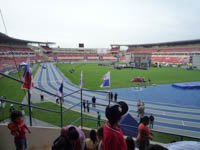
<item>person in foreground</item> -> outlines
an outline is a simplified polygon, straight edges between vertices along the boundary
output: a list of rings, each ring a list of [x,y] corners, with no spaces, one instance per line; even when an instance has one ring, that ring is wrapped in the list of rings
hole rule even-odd
[[[109,105],[107,106],[105,111],[105,115],[108,120],[104,126],[104,130],[103,133],[104,135],[103,140],[104,146],[104,150],[127,150],[127,147],[126,142],[124,138],[123,133],[119,125],[119,122],[121,118],[128,110],[128,105],[124,102],[119,102],[114,105]]]
[[[24,122],[22,113],[19,111],[13,111],[11,114],[11,118],[10,116],[11,121],[8,125],[9,130],[11,130],[11,134],[14,136],[15,140],[16,150],[25,150],[27,148],[27,144],[26,135],[25,128],[30,134],[31,132]]]
[[[87,138],[86,141],[86,148],[84,149],[89,150],[96,150],[98,145],[97,138],[97,134],[95,130],[91,130],[90,133],[90,138]]]
[[[103,127],[102,127],[98,129],[97,133],[99,142],[98,146],[98,150],[104,150],[103,136]]]
[[[135,143],[133,139],[131,139],[133,138],[129,136],[126,138],[127,150],[135,150]]]
[[[140,124],[138,128],[138,134],[136,142],[138,146],[139,150],[144,150],[148,147],[150,142],[149,141],[151,138],[152,140],[152,134],[149,128],[148,127],[149,122],[149,118],[148,116],[144,116],[142,119]]]
[[[61,136],[64,136],[66,141],[65,148],[65,150],[84,150],[85,144],[85,135],[83,131],[79,128],[75,126],[69,125],[65,126],[67,127],[61,129]]]

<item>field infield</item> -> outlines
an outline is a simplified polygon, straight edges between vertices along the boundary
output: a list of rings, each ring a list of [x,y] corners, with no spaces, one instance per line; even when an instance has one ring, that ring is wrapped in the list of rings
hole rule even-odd
[[[58,64],[56,65],[72,83],[78,85],[80,80],[80,74],[83,70],[84,88],[88,89],[97,90],[101,89],[100,86],[102,83],[102,79],[105,73],[106,74],[109,70],[111,73],[111,89],[132,87],[139,86],[140,86],[140,84],[131,82],[130,80],[135,77],[144,77],[146,81],[148,78],[148,76],[151,80],[151,85],[156,84],[158,85],[163,84],[179,83],[186,82],[196,81],[200,81],[200,70],[186,70],[182,68],[172,68],[168,67],[156,68],[151,68],[147,70],[133,69],[128,69],[130,68],[118,70],[108,66],[98,66],[98,63],[77,63],[75,64]],[[72,69],[76,70],[72,73],[70,73],[71,68]],[[145,86],[148,86],[147,82]]]

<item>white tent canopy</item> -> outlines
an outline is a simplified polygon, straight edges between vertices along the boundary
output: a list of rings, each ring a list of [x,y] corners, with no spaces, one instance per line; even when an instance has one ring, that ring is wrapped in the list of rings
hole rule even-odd
[[[24,62],[21,62],[19,65],[21,66],[26,65],[28,64]]]

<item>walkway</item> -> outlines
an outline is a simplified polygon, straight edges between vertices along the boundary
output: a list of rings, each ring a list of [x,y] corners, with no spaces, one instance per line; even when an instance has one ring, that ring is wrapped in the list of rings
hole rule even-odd
[[[36,126],[47,127],[58,127],[59,129],[59,127],[48,123],[34,118],[32,118],[32,126]],[[25,119],[25,124],[28,125],[30,124],[29,119],[28,115],[27,117],[26,115],[25,117],[24,121]],[[6,123],[4,124],[10,123],[10,119],[7,119],[2,122],[0,123]]]

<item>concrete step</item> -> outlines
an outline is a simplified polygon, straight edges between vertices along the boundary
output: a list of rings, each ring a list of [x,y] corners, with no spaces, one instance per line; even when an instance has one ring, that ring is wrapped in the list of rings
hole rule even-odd
[[[51,150],[51,146],[45,146],[40,148],[32,147],[27,150]]]

